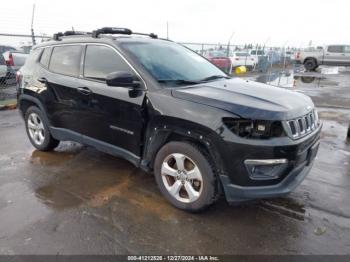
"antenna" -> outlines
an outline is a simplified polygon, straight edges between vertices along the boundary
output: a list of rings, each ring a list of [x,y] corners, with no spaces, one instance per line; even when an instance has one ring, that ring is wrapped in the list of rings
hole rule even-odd
[[[35,4],[33,4],[32,15],[31,26],[31,30],[32,44],[35,45],[36,45],[35,37],[34,32],[33,26],[34,20],[35,8]]]

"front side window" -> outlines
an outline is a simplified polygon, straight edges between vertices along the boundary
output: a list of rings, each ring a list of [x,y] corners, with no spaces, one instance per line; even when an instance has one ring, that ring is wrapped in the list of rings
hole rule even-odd
[[[71,76],[78,76],[79,74],[80,69],[81,51],[82,50],[81,46],[67,45],[66,46],[62,46],[54,47],[49,65],[49,69],[53,72]]]
[[[328,52],[335,53],[343,53],[344,51],[344,47],[342,46],[329,46],[328,48]]]
[[[112,49],[110,47],[97,45],[89,45],[86,50],[84,66],[84,77],[89,78],[100,80],[105,80],[107,75],[113,72],[124,71],[132,73],[131,69],[127,63]]]
[[[223,72],[203,57],[192,51],[178,44],[169,41],[160,41],[143,42],[126,42],[122,43],[122,47],[132,55],[154,78],[160,82],[163,81],[174,81],[178,80],[193,81],[201,80],[213,76],[228,77]]]

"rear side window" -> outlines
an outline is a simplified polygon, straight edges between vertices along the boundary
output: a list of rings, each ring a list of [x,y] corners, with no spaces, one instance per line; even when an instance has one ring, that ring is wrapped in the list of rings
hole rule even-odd
[[[31,66],[38,62],[40,56],[43,50],[41,49],[34,49],[33,51],[32,49],[28,57],[25,62],[25,66],[33,67]]]
[[[82,50],[81,46],[67,45],[68,46],[64,46],[54,47],[49,65],[49,69],[54,72],[57,73],[72,76],[78,76],[79,74],[80,69],[81,51]]]
[[[40,63],[44,66],[47,67],[49,66],[49,62],[52,49],[51,47],[47,47],[49,48],[45,48],[42,54],[40,59]]]
[[[344,46],[329,46],[328,48],[328,52],[337,53],[343,53],[344,51]]]
[[[101,80],[105,80],[107,75],[110,73],[120,71],[125,71],[133,73],[131,69],[127,63],[112,49],[108,47],[104,46],[94,45],[88,45],[86,51],[84,66],[84,76],[88,78],[96,79]]]

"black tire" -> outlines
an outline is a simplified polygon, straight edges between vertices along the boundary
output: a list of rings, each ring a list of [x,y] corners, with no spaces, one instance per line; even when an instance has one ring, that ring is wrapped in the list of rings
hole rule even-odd
[[[155,179],[162,194],[171,204],[180,209],[191,212],[198,212],[204,210],[218,199],[218,183],[215,175],[213,166],[209,158],[204,151],[203,151],[198,147],[196,145],[184,142],[169,142],[160,149],[157,154],[155,159],[154,168]],[[175,153],[182,154],[191,159],[199,169],[201,174],[203,183],[201,183],[202,189],[197,200],[189,203],[185,203],[180,201],[170,194],[163,181],[161,171],[163,162],[167,159],[168,156]]]
[[[305,76],[301,77],[301,82],[308,84],[314,82],[314,80],[317,78],[314,77]]]
[[[314,71],[318,66],[317,61],[313,58],[308,58],[310,59],[306,59],[304,63],[304,66],[306,70],[310,71]]]
[[[25,125],[27,134],[30,141],[33,146],[37,149],[41,151],[50,151],[57,147],[59,143],[59,141],[53,138],[49,131],[48,124],[43,116],[43,114],[38,107],[34,106],[30,106],[25,113]],[[44,138],[42,143],[38,143],[32,138],[28,125],[28,121],[29,117],[33,114],[36,114],[39,118],[39,119],[43,126],[43,136]]]

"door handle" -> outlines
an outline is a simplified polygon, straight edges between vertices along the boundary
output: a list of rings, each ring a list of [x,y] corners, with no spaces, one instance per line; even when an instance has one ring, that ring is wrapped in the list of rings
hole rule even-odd
[[[92,93],[92,92],[89,88],[85,87],[79,87],[77,88],[78,92],[79,92],[85,95],[88,95]]]
[[[44,84],[48,82],[46,78],[44,77],[42,77],[36,80],[39,81],[39,82]]]

